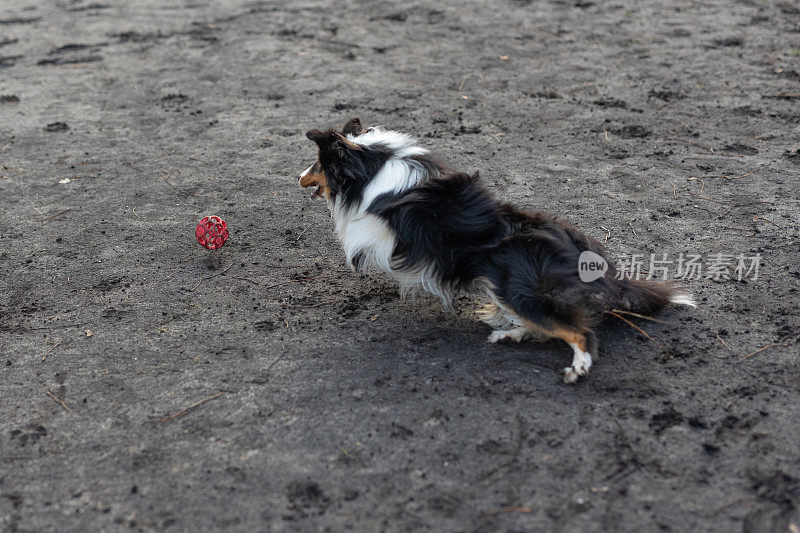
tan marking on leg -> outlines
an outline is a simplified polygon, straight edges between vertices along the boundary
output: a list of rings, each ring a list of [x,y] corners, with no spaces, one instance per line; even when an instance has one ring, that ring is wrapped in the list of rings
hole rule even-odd
[[[571,366],[564,369],[564,381],[567,383],[575,383],[579,378],[587,375],[592,363],[592,356],[587,352],[588,344],[587,339],[584,331],[561,324],[557,324],[551,330],[542,326],[525,320],[525,326],[530,329],[537,330],[546,335],[563,340],[571,346],[574,352],[573,359]]]
[[[571,366],[564,369],[564,379],[565,383],[575,383],[578,379],[587,375],[592,364],[592,357],[587,351],[588,343],[584,332],[562,325],[557,325],[554,329],[554,335],[568,343],[573,349],[574,354]]]
[[[543,326],[533,322],[520,317],[520,320],[526,328],[530,330],[532,333],[549,338],[558,337],[553,330],[548,329]]]
[[[558,325],[553,330],[553,336],[561,339],[571,345],[573,344],[577,346],[581,351],[585,352],[587,348],[587,341],[584,333],[574,329],[564,326]]]

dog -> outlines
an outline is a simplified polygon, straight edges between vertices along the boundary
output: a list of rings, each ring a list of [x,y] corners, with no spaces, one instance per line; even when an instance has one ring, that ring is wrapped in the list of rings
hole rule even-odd
[[[651,314],[670,304],[696,306],[689,293],[676,284],[624,278],[607,256],[601,243],[564,221],[542,212],[528,213],[495,199],[482,185],[478,177],[452,169],[435,158],[406,134],[376,127],[365,129],[356,117],[339,130],[309,130],[306,136],[318,146],[318,160],[299,176],[299,185],[314,188],[312,197],[324,199],[330,211],[337,236],[350,266],[357,273],[372,266],[398,280],[402,295],[417,288],[437,296],[449,307],[456,292],[473,287],[484,291],[491,302],[479,310],[480,319],[493,328],[488,342],[559,338],[573,349],[573,363],[562,371],[564,382],[573,383],[586,375],[598,355],[598,339],[592,328],[603,318],[605,311],[615,309]],[[609,266],[604,275],[587,283],[579,277],[579,259],[584,252],[591,252]]]

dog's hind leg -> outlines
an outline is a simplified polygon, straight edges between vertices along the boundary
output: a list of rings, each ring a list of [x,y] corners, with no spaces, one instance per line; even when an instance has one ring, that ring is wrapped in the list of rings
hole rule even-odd
[[[494,344],[506,339],[510,339],[519,343],[525,340],[532,339],[536,341],[546,341],[548,337],[535,332],[524,326],[522,320],[513,313],[494,304],[487,304],[477,310],[480,320],[495,329],[487,338],[488,342]]]
[[[487,341],[490,343],[495,344],[502,340],[509,339],[519,343],[532,337],[532,333],[524,326],[520,326],[512,329],[506,330],[501,329],[495,330],[488,336]]]
[[[485,268],[486,278],[485,289],[494,303],[500,308],[511,313],[530,331],[565,341],[573,350],[572,364],[564,370],[564,382],[572,383],[587,375],[597,354],[598,342],[590,327],[596,320],[602,306],[596,289],[580,280],[576,272],[579,247],[573,235],[563,228],[534,226],[524,232],[508,237],[492,252],[491,260]]]
[[[553,332],[555,336],[567,342],[572,348],[574,353],[572,364],[564,369],[564,381],[567,383],[574,383],[580,378],[587,375],[592,365],[593,360],[597,358],[598,344],[596,336],[591,330],[586,330],[582,331],[572,328],[560,326],[555,328]]]
[[[568,343],[573,350],[572,365],[563,369],[565,383],[575,383],[578,379],[587,375],[598,352],[598,342],[596,336],[592,330],[567,325],[554,319],[544,320],[545,324],[541,324],[527,320],[524,321],[526,327],[549,337],[558,338]]]
[[[558,338],[568,343],[573,350],[573,357],[572,364],[564,369],[564,382],[569,383],[575,383],[578,379],[587,375],[598,352],[598,343],[597,338],[593,331],[579,322],[575,324],[570,324],[561,319],[539,312],[536,305],[526,305],[526,300],[517,300],[518,307],[512,310],[504,305],[498,306],[498,312],[503,312],[513,323],[522,325],[527,332],[521,332],[516,328],[509,330],[499,330],[492,333],[489,337],[489,342],[496,342],[505,338],[520,339],[528,337],[549,338]]]

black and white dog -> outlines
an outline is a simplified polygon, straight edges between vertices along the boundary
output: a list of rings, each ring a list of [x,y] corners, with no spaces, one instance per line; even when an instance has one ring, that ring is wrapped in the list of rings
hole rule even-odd
[[[351,119],[340,132],[311,130],[306,135],[319,146],[318,161],[302,173],[299,180],[302,187],[316,187],[313,197],[325,198],[348,262],[355,271],[374,266],[399,281],[402,292],[420,288],[441,298],[447,306],[456,291],[470,287],[483,288],[492,302],[478,311],[483,321],[495,329],[487,338],[492,344],[504,339],[559,338],[570,344],[575,354],[571,365],[564,369],[564,380],[571,384],[587,374],[598,353],[598,341],[591,327],[602,319],[604,310],[619,309],[649,314],[671,304],[695,305],[688,292],[672,284],[617,278],[617,270],[607,257],[601,244],[571,225],[544,213],[526,213],[494,199],[482,186],[477,177],[453,170],[433,158],[407,134],[376,128],[364,129],[358,119]],[[605,275],[588,283],[579,278],[579,256],[586,251],[595,253],[609,264]]]

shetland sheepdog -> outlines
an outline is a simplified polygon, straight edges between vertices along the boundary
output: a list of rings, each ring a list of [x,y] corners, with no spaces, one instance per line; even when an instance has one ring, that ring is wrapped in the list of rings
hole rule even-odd
[[[422,148],[409,135],[376,127],[364,129],[358,119],[349,120],[342,130],[311,130],[305,135],[318,146],[318,160],[299,176],[301,187],[315,187],[312,197],[324,199],[331,213],[336,234],[352,270],[361,271],[372,266],[398,280],[402,294],[418,288],[438,296],[447,307],[458,290],[473,288],[485,291],[490,303],[479,310],[480,319],[493,328],[488,341],[539,339],[558,338],[569,344],[574,352],[572,364],[564,369],[564,382],[573,383],[587,374],[598,353],[598,340],[592,328],[603,318],[605,310],[618,309],[650,314],[670,304],[695,305],[689,293],[675,284],[623,278],[605,253],[602,245],[570,224],[545,213],[527,213],[497,200],[481,184],[477,174],[471,175],[451,169]],[[605,275],[585,283],[579,275],[579,258],[583,252],[593,252],[608,264]]]

